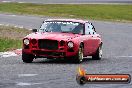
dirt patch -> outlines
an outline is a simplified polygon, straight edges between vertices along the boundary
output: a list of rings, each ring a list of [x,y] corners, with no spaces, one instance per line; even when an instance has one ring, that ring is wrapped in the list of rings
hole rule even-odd
[[[23,28],[18,28],[10,26],[0,26],[0,38],[4,38],[15,39],[20,40],[28,34],[32,32],[31,31]]]

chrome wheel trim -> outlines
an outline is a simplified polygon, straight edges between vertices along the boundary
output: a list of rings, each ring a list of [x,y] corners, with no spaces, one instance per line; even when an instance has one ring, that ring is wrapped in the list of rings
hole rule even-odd
[[[83,59],[83,49],[81,48],[79,48],[79,59],[81,63]]]
[[[99,58],[102,58],[102,52],[103,54],[102,50],[101,45],[99,48]]]

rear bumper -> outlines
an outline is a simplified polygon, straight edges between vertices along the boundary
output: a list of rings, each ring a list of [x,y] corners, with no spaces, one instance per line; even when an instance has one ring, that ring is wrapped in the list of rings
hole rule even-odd
[[[70,52],[62,50],[46,50],[38,49],[32,50],[28,49],[24,49],[23,48],[22,53],[29,54],[31,54],[37,57],[47,57],[60,58],[69,57],[74,56],[78,53],[76,52]]]

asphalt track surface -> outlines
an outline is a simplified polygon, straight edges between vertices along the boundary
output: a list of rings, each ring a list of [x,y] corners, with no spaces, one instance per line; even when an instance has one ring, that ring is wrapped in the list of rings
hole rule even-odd
[[[15,56],[13,57],[0,57],[0,88],[132,88],[132,83],[128,84],[87,84],[83,86],[78,85],[76,82],[76,75],[78,64],[77,64],[66,62],[62,60],[48,60],[44,58],[34,60],[34,62],[29,64],[23,63],[21,59],[21,56]],[[102,35],[103,43],[103,59],[99,61],[95,60],[91,60],[90,58],[86,59],[81,63],[82,67],[84,67],[89,74],[94,73],[108,74],[112,73],[119,73],[128,74],[132,75],[132,27],[132,23],[121,23],[113,22],[95,21],[91,21],[90,19],[90,23],[91,22],[95,25],[96,31]],[[50,18],[48,17],[42,17],[30,16],[10,15],[0,14],[0,23],[3,24],[8,24],[13,25],[22,26],[26,28],[38,28],[41,22],[45,19]]]
[[[88,3],[108,3],[106,4],[111,3],[123,3],[132,4],[132,0],[1,0],[1,2],[19,2],[23,3],[21,2],[32,3],[36,3],[47,4],[51,3],[49,4],[70,4],[71,3],[78,4],[83,3],[81,4],[85,3],[83,4]]]

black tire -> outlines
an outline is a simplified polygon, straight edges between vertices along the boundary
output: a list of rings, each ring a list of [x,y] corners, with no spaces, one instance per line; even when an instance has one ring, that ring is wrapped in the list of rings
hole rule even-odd
[[[78,50],[78,52],[76,56],[74,58],[74,62],[77,63],[81,63],[83,60],[83,47],[81,45]]]
[[[84,85],[85,84],[87,79],[85,78],[87,77],[77,75],[76,78],[78,84],[80,85]]]
[[[46,59],[55,59],[53,57],[49,57]]]
[[[32,63],[32,62],[34,58],[35,57],[31,54],[28,54],[22,53],[22,58],[23,62],[28,63]]]
[[[100,45],[95,54],[95,55],[92,56],[92,59],[95,60],[101,60],[102,56],[102,45]]]

